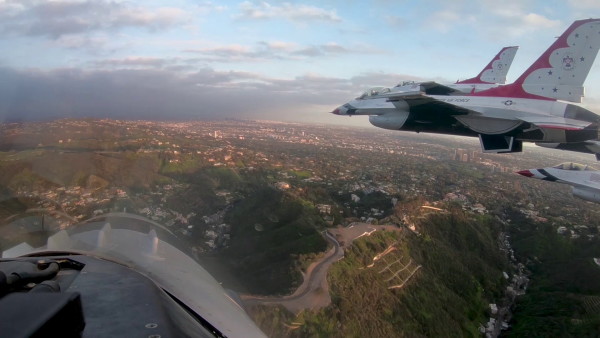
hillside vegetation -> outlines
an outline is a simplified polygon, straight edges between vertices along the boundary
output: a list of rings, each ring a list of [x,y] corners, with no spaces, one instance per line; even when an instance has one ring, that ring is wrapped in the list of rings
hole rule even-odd
[[[333,303],[325,309],[316,312],[304,311],[296,317],[279,307],[263,307],[255,309],[253,314],[265,332],[273,336],[303,337],[308,336],[335,337],[438,336],[480,336],[479,326],[487,321],[490,302],[501,294],[506,282],[502,276],[502,270],[508,269],[506,256],[498,249],[497,240],[501,226],[490,217],[470,217],[459,210],[454,210],[448,214],[431,215],[420,222],[421,236],[407,230],[401,232],[379,231],[370,236],[355,240],[343,259],[333,265],[328,276]],[[390,289],[394,282],[389,280],[390,274],[384,268],[397,260],[400,267],[410,264],[408,270],[415,271],[417,266],[422,265],[402,288]],[[396,248],[370,268],[373,258],[391,246]]]
[[[236,204],[226,218],[227,222],[233,225],[230,246],[221,253],[221,257],[238,279],[243,282],[248,292],[258,294],[284,294],[290,292],[302,282],[301,274],[295,263],[300,255],[324,251],[328,245],[317,229],[323,228],[324,223],[322,219],[310,204],[306,203],[292,195],[266,187],[257,187],[250,198],[246,198]]]
[[[598,239],[581,238],[571,239],[557,233],[556,229],[553,225],[536,223],[521,217],[511,229],[514,249],[518,259],[526,264],[532,274],[527,293],[518,300],[514,316],[514,326],[508,335],[535,337],[558,336],[585,336],[590,337],[597,336],[600,331],[600,268],[594,262],[592,257],[600,257],[600,243]]]

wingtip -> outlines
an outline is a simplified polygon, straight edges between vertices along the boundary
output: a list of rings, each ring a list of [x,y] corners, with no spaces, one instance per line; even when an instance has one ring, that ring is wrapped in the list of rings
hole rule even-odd
[[[530,177],[534,176],[532,172],[531,174],[531,171],[527,170],[520,170],[522,171],[517,171],[516,173],[526,177]]]

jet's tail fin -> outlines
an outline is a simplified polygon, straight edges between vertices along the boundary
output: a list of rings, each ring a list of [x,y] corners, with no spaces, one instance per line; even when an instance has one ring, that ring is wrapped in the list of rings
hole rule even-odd
[[[505,47],[488,63],[476,77],[456,82],[456,84],[496,84],[494,83],[502,84],[506,83],[506,77],[519,46],[511,46],[509,47]]]
[[[502,86],[479,92],[473,95],[546,99],[551,100],[559,99],[579,103],[584,95],[584,89],[583,84],[588,74],[600,48],[600,19],[587,19],[575,21],[513,84]]]

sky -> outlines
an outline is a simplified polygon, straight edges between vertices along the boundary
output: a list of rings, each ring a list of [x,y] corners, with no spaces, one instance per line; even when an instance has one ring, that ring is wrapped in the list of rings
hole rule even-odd
[[[185,120],[224,118],[257,119],[308,122],[369,124],[366,119],[341,117],[327,113],[373,86],[393,86],[404,80],[434,80],[445,84],[475,76],[503,46],[520,46],[508,76],[508,82],[515,80],[574,20],[600,17],[600,0],[533,1],[529,0],[435,1],[382,0],[368,1],[235,1],[147,0],[143,1],[95,0],[0,0],[0,121],[70,117],[94,117],[128,119]],[[600,114],[600,61],[596,61],[587,80],[583,106]]]

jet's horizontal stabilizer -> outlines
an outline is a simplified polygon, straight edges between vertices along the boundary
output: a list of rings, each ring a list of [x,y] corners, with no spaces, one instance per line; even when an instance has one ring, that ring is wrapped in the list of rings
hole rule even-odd
[[[484,153],[501,153],[522,152],[522,141],[518,140],[511,136],[499,135],[495,135],[479,134],[480,143]]]
[[[589,140],[589,141],[569,143],[548,143],[536,142],[536,145],[547,148],[564,150],[578,152],[582,153],[595,154],[596,160],[600,161],[600,141],[593,140]]]

